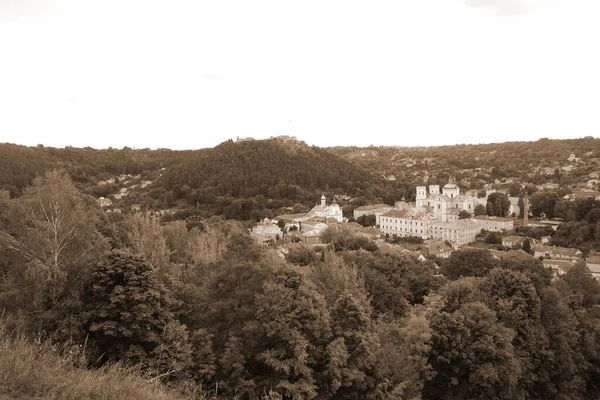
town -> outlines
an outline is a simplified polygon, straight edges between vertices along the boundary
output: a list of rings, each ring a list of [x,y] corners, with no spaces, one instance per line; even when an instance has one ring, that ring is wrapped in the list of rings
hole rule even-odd
[[[380,203],[356,207],[351,218],[345,218],[335,196],[328,200],[324,194],[313,208],[305,213],[279,215],[271,219],[266,218],[250,230],[252,237],[257,245],[264,247],[276,247],[282,256],[298,246],[322,246],[321,237],[326,230],[342,230],[374,241],[381,252],[395,252],[412,254],[421,260],[449,257],[451,253],[459,249],[472,248],[486,248],[496,258],[517,256],[540,258],[545,267],[551,270],[555,276],[563,275],[578,263],[584,263],[596,279],[600,279],[600,253],[584,255],[579,249],[548,245],[551,236],[543,236],[538,239],[515,233],[515,227],[526,233],[525,228],[549,228],[555,231],[561,223],[560,219],[549,220],[543,212],[535,220],[530,210],[528,197],[510,196],[510,189],[516,186],[522,190],[527,186],[514,179],[508,179],[485,185],[485,193],[482,197],[479,190],[468,190],[462,194],[458,185],[452,179],[440,189],[440,185],[416,186],[415,202],[408,202],[404,199],[397,201],[393,206]],[[563,201],[590,200],[600,200],[600,192],[594,189],[599,185],[600,172],[592,172],[582,184],[563,196]],[[492,195],[504,197],[508,202],[506,210],[495,215],[494,211],[487,213],[489,200]],[[582,163],[572,152],[566,160],[568,165],[561,169],[567,172],[573,171],[573,164]],[[535,186],[540,192],[559,189],[558,185],[550,182]],[[554,174],[554,169],[548,168],[541,171],[549,175]]]

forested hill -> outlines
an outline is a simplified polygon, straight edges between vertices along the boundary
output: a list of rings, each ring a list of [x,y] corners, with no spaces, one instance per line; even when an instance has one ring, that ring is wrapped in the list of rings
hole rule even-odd
[[[289,211],[293,206],[297,212],[305,212],[318,201],[323,192],[330,202],[335,196],[359,197],[361,202],[376,201],[392,202],[408,191],[324,149],[308,146],[302,142],[269,139],[237,142],[227,141],[213,148],[183,151],[139,149],[135,150],[130,148],[97,150],[92,148],[73,148],[29,147],[11,144],[0,144],[0,189],[8,190],[12,197],[18,197],[34,178],[51,169],[64,169],[79,189],[97,197],[108,197],[114,201],[113,206],[127,209],[131,204],[139,203],[147,210],[171,209],[198,212],[203,216],[222,215],[228,218],[243,220],[255,220]],[[151,181],[152,185],[144,189],[125,186],[128,178],[109,184],[102,182],[122,174],[141,175],[136,182]],[[125,188],[129,190],[127,196],[117,199],[117,193]]]
[[[0,143],[0,188],[10,191],[13,196],[19,195],[23,189],[31,184],[34,178],[51,169],[63,169],[67,171],[73,180],[80,189],[119,174],[134,174],[149,173],[177,162],[178,158],[186,155],[187,151],[176,152],[168,149],[151,150],[147,149],[134,150],[130,148],[97,150],[92,148],[75,148],[71,147],[61,148],[46,147],[39,145],[35,147],[30,147],[6,143]]]
[[[269,200],[277,206],[292,206],[296,203],[307,205],[316,203],[323,191],[331,201],[333,195],[364,196],[368,198],[385,197],[389,192],[386,186],[391,186],[386,181],[324,149],[309,146],[298,142],[284,143],[277,140],[257,140],[237,142],[228,141],[205,151],[188,153],[188,159],[166,170],[162,182],[165,189],[173,192],[176,200],[185,199],[192,204],[214,204],[232,199],[253,199],[247,204],[239,204],[243,208],[256,208],[257,204]]]
[[[477,172],[483,172],[482,178],[499,178],[512,176],[533,181],[544,175],[544,168],[559,169],[569,163],[568,158],[571,152],[584,163],[579,164],[580,173],[599,168],[600,154],[600,139],[588,136],[578,139],[553,140],[545,138],[529,142],[510,142],[474,145],[464,144],[449,146],[415,147],[393,147],[370,147],[366,148],[348,147],[335,147],[327,149],[332,153],[379,174],[392,175],[400,179],[406,177],[414,181],[416,176],[423,177],[422,172],[428,171],[426,178],[445,180],[449,175],[471,177]]]

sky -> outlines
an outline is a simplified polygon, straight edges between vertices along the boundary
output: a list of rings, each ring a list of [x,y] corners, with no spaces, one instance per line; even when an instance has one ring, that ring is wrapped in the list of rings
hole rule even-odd
[[[309,144],[319,146],[352,145],[420,146],[600,136],[600,0],[443,0],[345,1],[111,0],[0,0],[0,142],[60,147],[71,146],[191,149],[210,147],[236,137],[266,138],[279,135],[294,135]]]

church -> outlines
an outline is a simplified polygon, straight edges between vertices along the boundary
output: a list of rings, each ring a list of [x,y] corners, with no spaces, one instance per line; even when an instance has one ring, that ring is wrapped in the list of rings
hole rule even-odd
[[[441,194],[439,185],[429,185],[429,194],[426,186],[418,186],[416,189],[416,207],[424,211],[433,213],[439,222],[448,222],[457,218],[458,213],[463,210],[472,214],[477,203],[477,199],[469,195],[461,195],[459,187],[451,179],[442,189]]]
[[[343,222],[343,216],[341,208],[335,200],[329,205],[326,204],[326,199],[325,195],[322,195],[320,204],[318,204],[314,207],[308,212],[307,217],[311,218],[315,217],[326,218],[335,218],[339,223]]]

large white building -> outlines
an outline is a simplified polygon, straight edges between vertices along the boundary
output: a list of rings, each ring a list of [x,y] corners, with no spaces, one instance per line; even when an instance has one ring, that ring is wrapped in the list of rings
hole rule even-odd
[[[469,195],[461,195],[459,187],[451,181],[442,188],[441,194],[439,185],[429,185],[429,193],[426,186],[418,186],[416,189],[416,207],[423,208],[433,213],[440,222],[447,222],[452,220],[451,211],[457,212],[466,211],[472,214],[476,205],[478,204],[477,199]]]
[[[429,227],[437,222],[437,218],[430,213],[420,210],[416,208],[400,210],[394,209],[380,216],[380,230],[385,234],[392,236],[404,237],[411,236],[417,236],[426,239],[430,236],[430,232]]]
[[[478,199],[470,195],[461,195],[458,186],[451,181],[443,187],[441,194],[439,185],[429,185],[429,192],[426,186],[417,186],[415,207],[402,202],[403,208],[396,207],[380,216],[380,229],[385,235],[402,237],[415,236],[425,239],[432,238],[450,242],[457,247],[474,241],[476,236],[482,229],[481,225],[469,219],[459,219],[458,215],[460,211],[466,211],[472,214]]]

